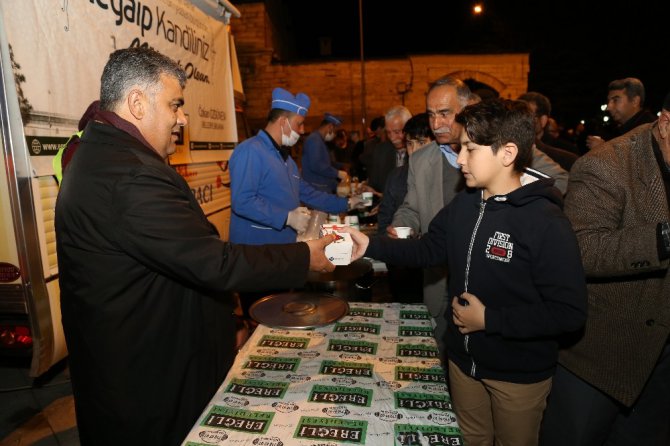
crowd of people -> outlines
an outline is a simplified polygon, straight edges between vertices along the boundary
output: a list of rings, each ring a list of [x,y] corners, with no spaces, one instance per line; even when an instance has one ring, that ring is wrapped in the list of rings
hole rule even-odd
[[[291,149],[302,137],[311,102],[308,95],[275,88],[265,128],[236,147],[230,160],[232,210],[229,242],[223,241],[203,213],[184,179],[166,163],[186,118],[182,109],[186,75],[177,63],[149,48],[115,50],[102,73],[100,98],[82,118],[80,131],[57,161],[62,180],[56,207],[56,230],[64,331],[66,336],[80,438],[83,445],[141,444],[148,434],[152,444],[179,445],[224,378],[236,352],[233,291],[246,307],[269,291],[302,287],[309,271],[325,272],[335,269],[323,253],[331,237],[296,244],[297,235],[306,229],[312,209],[335,214],[355,210],[363,203],[357,195],[337,196],[337,185],[355,177],[376,197],[378,233],[371,238],[352,228],[343,228],[354,238],[354,260],[364,255],[387,262],[394,299],[423,300],[435,321],[434,331],[466,445],[670,445],[670,94],[658,116],[644,110],[644,88],[638,79],[616,80],[609,84],[608,109],[617,128],[588,139],[586,154],[557,137],[548,97],[529,91],[516,100],[480,99],[459,79],[447,76],[437,79],[427,90],[425,108],[414,115],[404,106],[392,104],[384,115],[372,120],[365,139],[349,139],[342,118],[329,112],[304,141],[300,161],[292,158]],[[395,227],[411,227],[410,239],[399,239]]]

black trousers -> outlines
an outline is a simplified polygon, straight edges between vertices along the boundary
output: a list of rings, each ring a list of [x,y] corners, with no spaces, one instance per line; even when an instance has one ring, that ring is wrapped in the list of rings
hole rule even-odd
[[[666,446],[670,445],[670,344],[666,344],[654,370],[637,401],[631,408],[627,408],[570,372],[561,366],[557,368],[542,425],[540,437],[540,446]]]

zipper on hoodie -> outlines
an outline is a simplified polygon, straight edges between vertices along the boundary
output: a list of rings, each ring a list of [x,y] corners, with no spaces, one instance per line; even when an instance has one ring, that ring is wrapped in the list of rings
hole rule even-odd
[[[483,198],[483,190],[481,200],[479,214],[475,225],[470,240],[466,262],[465,279],[464,288],[465,286],[465,292],[468,292],[469,274],[473,247],[476,235],[484,214],[486,203]],[[475,377],[476,369],[476,364],[473,357],[471,355],[471,362],[470,377]],[[467,333],[464,337],[464,346],[465,350],[469,355],[469,336]]]

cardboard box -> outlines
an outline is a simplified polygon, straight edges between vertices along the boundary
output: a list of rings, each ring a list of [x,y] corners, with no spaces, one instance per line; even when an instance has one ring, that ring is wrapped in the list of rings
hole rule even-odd
[[[351,262],[351,258],[353,250],[353,242],[349,233],[339,232],[332,228],[343,225],[323,224],[321,228],[321,235],[322,237],[329,234],[334,234],[337,239],[325,247],[325,256],[335,265],[349,265]]]

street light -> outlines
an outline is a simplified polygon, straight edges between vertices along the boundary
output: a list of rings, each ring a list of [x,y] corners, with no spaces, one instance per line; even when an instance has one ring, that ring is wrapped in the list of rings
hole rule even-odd
[[[366,93],[365,70],[363,25],[363,0],[358,0],[359,12],[359,25],[360,47],[361,71],[361,117],[362,131],[361,135],[365,137],[367,128],[366,115]]]
[[[473,8],[473,12],[475,15],[479,15],[483,12],[483,8],[482,4],[476,3],[478,4],[474,4]]]

